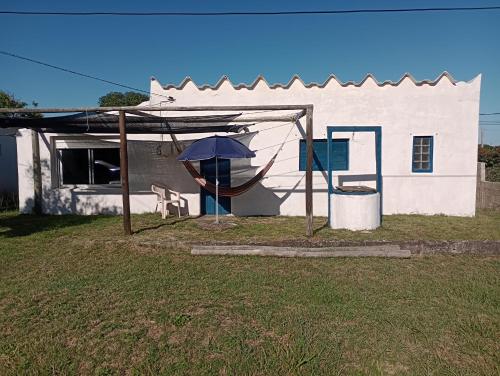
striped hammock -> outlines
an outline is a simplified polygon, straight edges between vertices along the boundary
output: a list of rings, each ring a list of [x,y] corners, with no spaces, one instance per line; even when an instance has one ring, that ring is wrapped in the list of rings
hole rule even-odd
[[[262,180],[273,165],[279,153],[283,148],[293,128],[293,124],[285,140],[278,150],[270,160],[256,175],[246,182],[240,185],[233,187],[223,187],[219,186],[218,191],[218,196],[229,197],[234,197],[243,194],[249,190],[261,180]],[[213,194],[216,194],[216,185],[206,180],[189,161],[183,161],[184,166],[197,183],[203,188]],[[171,134],[173,142],[179,154],[182,150],[182,149],[175,135]]]
[[[256,175],[246,182],[240,185],[233,187],[225,187],[219,186],[218,191],[218,196],[230,197],[234,197],[243,194],[249,190],[262,179],[265,175],[270,169],[274,163],[278,153],[276,153],[266,165]],[[200,186],[213,194],[217,193],[216,192],[216,185],[206,180],[195,168],[189,161],[183,161],[184,166],[190,174],[194,179]]]

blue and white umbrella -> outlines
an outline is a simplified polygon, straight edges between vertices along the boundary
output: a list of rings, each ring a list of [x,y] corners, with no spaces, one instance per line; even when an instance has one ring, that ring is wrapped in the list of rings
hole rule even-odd
[[[239,141],[225,136],[216,136],[218,135],[198,140],[193,143],[182,152],[176,159],[180,161],[193,161],[206,160],[215,158],[216,164],[216,223],[218,223],[218,188],[219,184],[218,177],[218,165],[217,160],[220,158],[224,159],[243,158],[250,158],[255,157],[255,153]]]

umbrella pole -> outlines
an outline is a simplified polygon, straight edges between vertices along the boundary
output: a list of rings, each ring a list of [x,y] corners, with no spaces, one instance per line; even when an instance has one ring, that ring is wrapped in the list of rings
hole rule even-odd
[[[215,159],[216,165],[216,204],[215,202],[216,210],[216,219],[215,223],[217,224],[219,223],[218,212],[218,189],[219,185],[218,174],[218,160],[216,155]]]

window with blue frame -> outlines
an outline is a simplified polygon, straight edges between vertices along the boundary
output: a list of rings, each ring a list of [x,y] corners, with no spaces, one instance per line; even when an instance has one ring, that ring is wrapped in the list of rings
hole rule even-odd
[[[412,171],[417,173],[422,172],[433,172],[433,136],[414,136],[413,139],[412,167]]]
[[[333,170],[338,171],[344,171],[348,170],[349,154],[349,139],[333,139],[331,144],[330,157],[330,162]],[[326,171],[328,164],[328,153],[327,146],[328,144],[326,139],[317,139],[313,141],[313,171]],[[306,145],[306,140],[300,140],[299,157],[299,171],[306,171],[307,152]]]

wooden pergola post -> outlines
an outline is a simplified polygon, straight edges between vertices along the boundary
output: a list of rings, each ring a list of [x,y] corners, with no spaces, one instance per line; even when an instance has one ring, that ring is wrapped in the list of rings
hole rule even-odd
[[[312,172],[313,160],[313,106],[308,106],[306,110],[306,148],[307,152],[306,167],[306,182],[305,193],[306,203],[305,201],[306,209],[306,233],[308,237],[313,236],[313,176]]]
[[[42,214],[42,186],[41,163],[40,156],[39,135],[36,130],[31,130],[32,146],[33,171],[34,193],[34,201],[33,212],[36,214]]]
[[[132,233],[131,227],[130,208],[129,188],[128,169],[128,158],[127,143],[126,122],[126,118],[125,111],[120,110],[119,113],[119,120],[120,142],[120,172],[122,192],[123,209],[122,207],[123,215],[123,221],[124,231],[125,235],[131,235]]]

